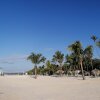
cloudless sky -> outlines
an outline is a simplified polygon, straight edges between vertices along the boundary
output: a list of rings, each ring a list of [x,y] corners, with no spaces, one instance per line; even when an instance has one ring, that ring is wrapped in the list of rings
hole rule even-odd
[[[2,67],[4,71],[12,72],[13,70],[14,72],[21,71],[25,71],[31,69],[33,66],[29,60],[28,62],[25,58],[32,52],[38,53],[42,53],[47,59],[51,59],[52,56],[56,50],[60,50],[65,54],[69,53],[68,52],[66,48],[68,48],[66,47],[75,41],[79,39],[82,43],[84,48],[88,45],[93,44],[93,41],[90,39],[91,35],[95,35],[100,38],[100,0],[1,0],[0,3],[0,67]],[[96,56],[96,53],[94,53],[94,56]]]

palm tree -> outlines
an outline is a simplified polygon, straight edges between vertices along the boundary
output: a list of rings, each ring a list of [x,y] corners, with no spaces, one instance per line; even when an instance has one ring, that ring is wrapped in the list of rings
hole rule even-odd
[[[55,62],[56,62],[56,65],[57,63],[62,71],[62,64],[64,60],[64,55],[65,54],[61,53],[61,51],[56,51],[54,55],[53,56],[53,57],[52,61]],[[61,73],[60,72],[60,74],[61,74]]]
[[[81,41],[77,41],[68,47],[69,49],[72,53],[73,55],[74,53],[76,64],[77,62],[78,66],[82,67],[81,68],[83,80],[85,79],[83,69],[83,51],[82,46],[80,42]]]
[[[51,63],[48,59],[46,62],[46,67],[49,69],[51,69]]]
[[[65,58],[66,63],[68,63],[70,67],[69,69],[70,71],[73,65],[74,61],[73,59],[74,59],[73,55],[66,55]]]
[[[95,43],[97,39],[98,38],[94,35],[92,35],[91,38]]]
[[[94,48],[96,48],[96,51],[99,58],[100,56],[100,55],[97,48],[95,47],[100,47],[100,39],[98,42],[97,40],[98,38],[94,35],[92,35],[91,38],[94,42]]]
[[[48,71],[48,74],[51,75],[51,71],[53,75],[53,68],[50,61],[48,59],[46,62],[46,67]]]
[[[36,65],[34,66],[35,68],[35,80],[37,77],[37,65],[41,63],[41,62],[45,62],[46,58],[43,56],[41,55],[43,54],[39,54],[31,53],[32,54],[28,56],[27,60],[31,60],[32,63]]]
[[[92,65],[92,71],[93,69],[92,59],[93,55],[93,47],[94,46],[90,45],[86,47],[84,51],[84,59],[86,63],[86,65],[90,63],[91,67]],[[88,70],[88,65],[87,67],[87,72]]]

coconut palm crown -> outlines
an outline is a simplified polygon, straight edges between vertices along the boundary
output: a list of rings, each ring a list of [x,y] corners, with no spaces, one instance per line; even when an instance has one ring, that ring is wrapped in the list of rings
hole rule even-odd
[[[94,42],[98,39],[97,38],[95,35],[92,35],[91,38]]]

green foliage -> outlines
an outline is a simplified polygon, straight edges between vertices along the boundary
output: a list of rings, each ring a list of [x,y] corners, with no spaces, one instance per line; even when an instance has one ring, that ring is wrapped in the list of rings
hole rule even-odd
[[[95,68],[100,70],[100,59],[93,59],[93,62],[94,70]]]
[[[33,75],[34,73],[34,69],[27,71],[28,75]]]
[[[78,67],[80,65],[80,61],[82,57],[83,59],[83,49],[81,44],[80,41],[77,41],[72,44],[67,47],[72,49],[68,49],[71,50],[71,55],[69,56],[67,56],[67,60],[70,61],[71,65],[73,64],[77,64]]]
[[[97,38],[95,35],[92,35],[91,38],[94,42],[98,39]]]
[[[62,51],[56,51],[54,55],[53,54],[52,62],[54,62],[59,65],[60,69],[62,66],[62,64],[64,60],[64,54],[60,52]]]
[[[61,53],[61,51],[56,51],[54,55],[53,54],[53,59],[52,60],[59,63],[62,63],[64,59],[64,54]]]
[[[43,56],[41,55],[43,54],[39,54],[31,53],[30,57],[29,55],[27,59],[28,60],[32,60],[30,61],[34,64],[38,64],[45,61],[47,59]]]
[[[100,41],[99,39],[96,43],[96,47],[97,45],[100,49]]]
[[[53,56],[52,61],[48,60],[46,62],[44,67],[44,65],[42,66],[37,67],[37,65],[41,63],[41,62],[45,62],[46,58],[40,54],[31,53],[31,55],[26,59],[30,60],[31,60],[31,61],[35,66],[32,70],[28,71],[29,76],[30,75],[35,74],[35,69],[37,69],[37,74],[42,75],[52,75],[57,73],[57,72],[62,70],[66,75],[69,71],[73,71],[73,72],[78,69],[80,70],[81,68],[81,72],[83,70],[90,71],[94,68],[96,68],[100,69],[100,59],[93,59],[93,46],[91,45],[87,46],[84,50],[80,41],[75,41],[74,43],[68,46],[68,50],[70,51],[70,54],[67,54],[64,59],[64,54],[60,52],[62,51],[56,51],[54,55]],[[96,44],[99,48],[100,46],[100,39],[99,41],[97,37],[93,35],[91,38]],[[64,62],[65,60],[65,64]]]

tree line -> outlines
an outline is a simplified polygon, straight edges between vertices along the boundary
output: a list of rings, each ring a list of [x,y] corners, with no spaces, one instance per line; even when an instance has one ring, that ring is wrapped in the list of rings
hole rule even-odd
[[[84,72],[88,72],[91,76],[91,71],[95,69],[96,67],[96,69],[100,69],[100,59],[98,58],[93,58],[93,51],[94,49],[98,49],[98,52],[100,49],[100,39],[98,38],[94,35],[90,37],[94,41],[94,45],[89,45],[85,48],[83,48],[82,43],[80,41],[76,41],[72,44],[67,47],[67,48],[70,52],[69,54],[65,55],[60,51],[59,50],[55,52],[53,56],[51,62],[50,60],[46,60],[46,59],[43,55],[39,53],[40,54],[35,54],[34,52],[29,55],[27,59],[31,61],[34,65],[34,68],[33,69],[28,71],[27,73],[31,75],[32,74],[36,75],[35,76],[35,78],[37,78],[37,74],[42,75],[53,75],[58,74],[60,75],[65,74],[69,74],[67,73],[71,74],[68,72],[73,72],[73,76],[74,75],[76,70],[80,70],[81,74],[83,78],[83,80],[85,79],[85,75]],[[97,54],[100,58],[99,52],[98,53],[97,51]],[[39,66],[37,65],[41,65],[39,64],[43,63],[43,65]]]

